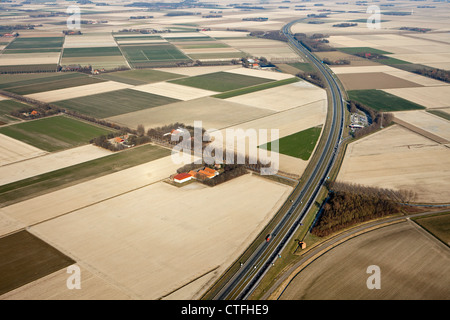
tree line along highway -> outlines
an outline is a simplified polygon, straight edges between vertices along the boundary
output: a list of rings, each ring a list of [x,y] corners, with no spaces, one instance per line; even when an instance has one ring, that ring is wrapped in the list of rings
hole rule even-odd
[[[248,298],[285,247],[296,230],[314,203],[322,186],[328,178],[338,153],[344,127],[345,101],[339,84],[330,69],[326,66],[295,39],[289,28],[299,20],[295,20],[289,23],[282,28],[283,33],[292,47],[321,73],[326,82],[326,86],[329,105],[327,119],[319,145],[305,171],[306,175],[302,177],[301,181],[293,191],[285,204],[280,210],[284,211],[279,221],[270,232],[270,236],[258,243],[252,245],[252,250],[245,262],[241,262],[239,267],[233,274],[228,276],[226,281],[219,288],[215,288],[213,293],[210,297],[215,300],[242,300]]]

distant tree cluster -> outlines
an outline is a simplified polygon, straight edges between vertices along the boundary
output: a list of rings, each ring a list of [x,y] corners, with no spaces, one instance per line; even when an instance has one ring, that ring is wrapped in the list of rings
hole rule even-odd
[[[338,24],[334,24],[333,27],[351,27],[359,25],[356,23],[340,23]]]
[[[324,58],[322,59],[323,63],[324,63],[328,65],[349,65],[351,62],[349,60],[343,59],[334,60],[334,61],[327,58]]]
[[[310,51],[312,52],[329,51],[336,51],[336,49],[327,44],[330,42],[325,38],[329,36],[322,34],[314,34],[310,36],[305,35],[307,34],[301,33],[296,33],[295,35],[294,33],[294,38],[298,41]]]
[[[406,203],[415,199],[417,195],[411,191],[398,191],[394,190],[363,186],[355,184],[339,183],[332,183],[330,190],[329,197],[321,210],[319,217],[311,231],[312,234],[321,237],[327,236],[333,233],[356,224],[370,220],[387,216],[401,212],[402,208],[402,203]]]
[[[288,42],[288,40],[286,36],[280,30],[277,30],[273,31],[254,31],[250,33],[250,36],[252,36],[265,39],[276,40],[286,42]]]
[[[422,68],[418,68],[413,70],[412,72],[432,78],[438,80],[450,83],[450,71],[446,70],[428,67],[424,67]]]

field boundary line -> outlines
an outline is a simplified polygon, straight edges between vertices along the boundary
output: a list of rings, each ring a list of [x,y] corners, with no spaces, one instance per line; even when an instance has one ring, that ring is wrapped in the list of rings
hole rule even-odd
[[[162,179],[161,179],[148,184],[143,185],[139,187],[120,193],[110,197],[105,198],[101,200],[96,201],[89,204],[69,211],[53,217],[34,223],[27,226],[26,228],[30,228],[49,221],[75,212],[104,202],[121,196],[141,189],[162,181]]]
[[[394,116],[394,122],[403,127],[422,136],[440,144],[445,144],[443,145],[450,143],[450,141],[447,140],[430,132],[413,125],[403,120],[401,120]]]
[[[194,282],[199,279],[216,270],[221,266],[219,265],[217,265],[217,266],[211,269],[196,277],[186,283],[175,289],[164,295],[157,298],[155,299],[157,300],[161,300],[166,297],[183,288]]]

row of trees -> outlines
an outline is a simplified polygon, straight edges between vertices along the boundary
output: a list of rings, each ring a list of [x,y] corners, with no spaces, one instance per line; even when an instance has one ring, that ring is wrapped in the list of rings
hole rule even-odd
[[[329,198],[323,206],[319,217],[311,231],[312,234],[321,237],[327,236],[335,232],[362,222],[395,214],[400,213],[402,209],[402,203],[408,202],[416,198],[415,193],[410,191],[399,191],[369,187],[354,184],[338,183],[334,183],[331,187]]]
[[[300,72],[295,75],[298,77],[314,84],[322,88],[325,88],[325,83],[322,77],[322,76],[315,72]]]
[[[296,33],[295,35],[294,33],[294,38],[298,41],[310,51],[312,52],[327,51],[336,51],[336,49],[332,47],[328,44],[329,40],[325,39],[329,36],[322,34],[314,34],[310,36],[305,35],[307,34],[301,33]]]
[[[441,69],[426,67],[422,67],[424,68],[418,68],[413,70],[412,72],[442,81],[450,83],[450,71]]]

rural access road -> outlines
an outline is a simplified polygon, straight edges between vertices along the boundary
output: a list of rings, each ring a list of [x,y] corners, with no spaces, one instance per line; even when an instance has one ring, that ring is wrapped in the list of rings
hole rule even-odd
[[[322,186],[328,178],[338,153],[343,131],[346,101],[344,100],[342,90],[336,77],[331,70],[299,43],[291,33],[290,29],[299,19],[289,23],[282,28],[282,32],[287,38],[291,46],[301,56],[313,65],[322,75],[326,82],[329,105],[329,118],[323,130],[323,135],[326,139],[323,147],[318,148],[310,164],[311,170],[306,169],[307,174],[301,179],[302,183],[295,188],[288,200],[288,207],[276,226],[270,231],[270,240],[259,243],[253,244],[253,251],[245,262],[241,262],[240,267],[221,288],[216,291],[213,300],[245,300],[250,296],[264,276],[289,242],[296,229],[300,226],[308,211],[312,208]]]

